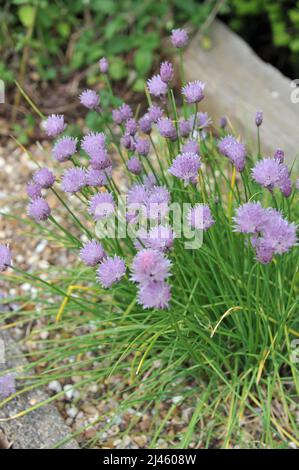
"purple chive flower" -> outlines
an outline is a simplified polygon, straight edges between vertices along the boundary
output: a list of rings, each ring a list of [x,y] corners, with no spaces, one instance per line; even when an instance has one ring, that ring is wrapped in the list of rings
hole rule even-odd
[[[67,160],[73,155],[76,153],[77,139],[72,137],[62,137],[61,139],[57,140],[53,148],[53,154],[55,159],[60,162],[63,162]]]
[[[199,143],[194,140],[189,140],[183,145],[182,149],[182,153],[193,153],[199,155]]]
[[[171,119],[166,117],[167,118],[160,118],[157,123],[157,126],[159,131],[162,136],[169,139],[173,141],[177,139],[177,132],[175,127]]]
[[[178,48],[182,48],[186,46],[188,42],[188,35],[185,29],[174,29],[172,30],[171,41],[174,47]]]
[[[163,309],[168,308],[170,299],[170,287],[167,283],[163,282],[149,282],[151,283],[141,284],[138,289],[138,303],[142,305],[145,308],[154,308]]]
[[[135,140],[136,150],[139,154],[143,156],[147,156],[150,150],[150,145],[149,140],[138,137],[137,136]]]
[[[67,170],[63,173],[62,180],[62,187],[63,191],[70,193],[74,193],[80,191],[85,185],[86,187],[86,172],[84,168],[80,168],[76,167],[77,168],[72,168]]]
[[[220,128],[225,129],[225,126],[226,128],[228,122],[226,117],[224,116],[223,115],[220,119],[219,123],[220,127]]]
[[[44,120],[43,126],[47,135],[50,137],[55,137],[61,133],[62,132],[63,132],[66,127],[66,125],[64,121],[64,115],[57,115],[53,114],[47,118],[45,122]]]
[[[103,170],[99,170],[91,168],[86,171],[86,184],[89,186],[94,187],[99,186],[103,186],[107,184],[107,175],[110,176],[111,174],[112,168],[110,167]]]
[[[284,196],[287,197],[288,197],[291,195],[292,191],[292,182],[290,178],[291,177],[287,177],[283,179],[282,180],[279,185],[279,188]]]
[[[165,251],[169,250],[173,245],[174,238],[174,234],[173,230],[169,227],[161,225],[156,226],[151,228],[146,239],[145,246],[154,249],[158,250]]]
[[[119,109],[115,109],[113,110],[112,111],[112,118],[115,124],[120,124],[118,125],[122,124],[123,120],[123,117],[121,111]]]
[[[133,117],[133,113],[132,109],[128,104],[124,103],[119,108],[122,114],[124,121],[125,121]]]
[[[111,165],[111,161],[108,154],[107,150],[104,148],[98,150],[98,152],[91,155],[90,160],[90,164],[93,169],[98,170],[103,170],[110,167]]]
[[[160,98],[164,97],[167,93],[167,84],[162,80],[160,75],[154,75],[151,79],[147,80],[147,84],[148,88],[150,94],[156,97]]]
[[[130,172],[136,175],[139,175],[142,171],[142,166],[139,160],[136,156],[132,156],[127,162],[127,167]]]
[[[27,188],[27,193],[29,197],[29,198],[34,199],[40,197],[41,197],[42,193],[41,191],[42,187],[37,183],[31,181],[31,182],[28,183]]]
[[[29,203],[27,211],[28,211],[28,215],[36,221],[38,222],[41,221],[48,219],[51,213],[51,210],[46,200],[41,197],[34,199]]]
[[[236,215],[233,219],[235,223],[235,231],[243,233],[254,234],[260,232],[264,227],[267,220],[267,214],[265,210],[261,205],[260,202],[248,202],[239,207],[236,212]]]
[[[185,119],[181,119],[179,122],[179,128],[180,136],[183,137],[188,137],[192,129],[192,125],[189,120]]]
[[[132,136],[134,136],[136,134],[138,126],[136,120],[133,118],[131,118],[126,121],[125,132]]]
[[[189,224],[191,228],[195,228],[195,229],[207,231],[215,222],[214,218],[213,217],[209,206],[205,204],[197,204],[192,208],[191,208],[187,216],[188,224]]]
[[[225,156],[230,159],[230,160],[236,168],[240,172],[244,170],[246,162],[246,149],[244,145],[236,140],[233,136],[227,135],[220,140],[217,145],[219,152]]]
[[[147,215],[149,219],[161,221],[164,217],[168,214],[169,210],[170,194],[168,190],[165,186],[153,186],[149,191],[147,197],[146,205],[147,209]]]
[[[260,127],[263,121],[263,112],[261,111],[257,111],[255,117],[255,123],[257,127]]]
[[[166,62],[161,63],[160,68],[160,76],[163,82],[167,83],[171,81],[173,78],[174,74],[174,70],[173,66],[170,62],[164,61]]]
[[[12,261],[11,252],[8,246],[3,244],[0,244],[0,272],[4,272],[7,268],[9,266],[10,266]]]
[[[121,145],[128,150],[133,151],[135,151],[136,147],[136,145],[134,139],[130,134],[126,133],[121,137]]]
[[[79,99],[81,104],[87,108],[91,110],[97,108],[99,105],[100,100],[98,95],[94,90],[88,89],[87,89],[80,94]]]
[[[140,130],[146,134],[150,134],[152,129],[152,121],[149,115],[149,113],[147,113],[139,119],[139,122]]]
[[[273,209],[268,210],[268,220],[262,233],[263,237],[264,244],[273,250],[274,254],[278,254],[280,255],[288,252],[291,248],[297,244],[297,240],[296,231],[297,227],[294,223],[290,223],[282,217],[281,213]]]
[[[280,163],[283,163],[284,161],[284,151],[280,149],[277,149],[274,154],[274,157],[272,157]]]
[[[148,108],[148,115],[151,120],[153,123],[157,123],[157,122],[163,115],[163,111],[160,107],[156,105],[152,105],[152,106]]]
[[[138,204],[142,205],[146,204],[148,197],[148,192],[147,188],[143,185],[139,184],[135,184],[129,189],[127,197],[128,205]]]
[[[103,260],[99,267],[97,271],[97,278],[101,285],[105,288],[111,287],[114,283],[119,282],[121,278],[125,275],[126,269],[125,263],[123,259],[116,255],[113,257],[108,257]]]
[[[38,170],[34,173],[33,177],[33,181],[41,186],[41,188],[49,188],[53,185],[55,181],[55,177],[54,175],[49,169],[45,167]]]
[[[109,66],[108,60],[104,57],[102,57],[99,61],[99,66],[101,73],[106,74],[108,72]]]
[[[115,123],[117,124],[121,124],[129,119],[133,117],[133,112],[131,108],[128,104],[124,103],[118,108],[112,111],[112,117]]]
[[[284,195],[289,196],[291,189],[291,182],[288,168],[284,164],[273,158],[265,158],[265,159],[258,161],[252,170],[252,176],[255,181],[259,184],[271,191],[276,187],[280,189]]]
[[[271,262],[274,255],[274,253],[273,249],[264,242],[263,238],[259,238],[255,240],[252,240],[252,245],[255,249],[256,255],[256,259],[263,264],[267,264]]]
[[[184,181],[185,186],[190,182],[192,178],[194,178],[198,175],[198,171],[201,165],[200,162],[200,158],[197,154],[193,153],[184,153],[180,154],[173,160],[172,165],[168,170],[171,174]]]
[[[136,254],[133,260],[131,271],[132,271],[131,280],[134,282],[143,284],[151,282],[158,282],[165,281],[170,275],[169,271],[171,263],[164,255],[161,251],[150,249],[143,249]]]
[[[94,133],[92,132],[85,136],[84,136],[81,142],[81,148],[90,156],[96,155],[99,151],[104,149],[105,148],[106,138],[105,134],[101,132],[99,133]]]
[[[91,240],[84,244],[84,245],[80,251],[80,257],[85,264],[92,267],[96,265],[101,262],[106,255],[102,245],[98,241],[94,240]]]
[[[0,377],[0,398],[4,399],[12,395],[16,392],[15,379],[13,375],[11,374],[7,374],[5,375]]]
[[[146,231],[146,229],[142,228],[138,230],[134,244],[137,250],[148,248],[164,252],[168,250],[172,247],[175,236],[173,230],[169,227],[162,225],[158,225],[151,228],[149,232]]]
[[[293,246],[297,244],[296,225],[283,218],[280,212],[272,208],[265,209],[258,203],[247,203],[237,209],[236,215],[234,218],[235,224],[235,230],[239,232],[252,234],[251,241],[252,245],[255,250],[258,261],[265,263],[269,263],[275,254],[283,254],[290,250]]]
[[[298,177],[296,184],[296,187],[299,191],[299,179]]]
[[[158,183],[154,174],[152,173],[147,174],[149,175],[144,175],[143,178],[144,187],[148,190],[152,189],[154,185],[155,186]]]
[[[204,97],[204,93],[205,83],[197,80],[196,81],[190,82],[182,88],[182,94],[183,94],[185,98],[187,103],[191,104],[200,102]]]
[[[91,199],[89,205],[89,211],[95,221],[97,221],[106,218],[111,215],[115,213],[115,206],[112,194],[108,192],[102,192],[94,195]]]

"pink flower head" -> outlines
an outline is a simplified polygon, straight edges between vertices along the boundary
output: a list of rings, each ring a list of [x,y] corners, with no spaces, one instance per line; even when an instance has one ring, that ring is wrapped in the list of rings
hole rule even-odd
[[[271,191],[277,186],[286,197],[287,197],[291,194],[292,188],[291,180],[289,175],[289,171],[287,167],[284,163],[280,163],[279,159],[271,158],[265,158],[265,159],[258,161],[252,170],[252,176],[255,181],[264,187]]]
[[[161,136],[169,139],[173,141],[177,140],[177,132],[172,120],[170,118],[166,117],[164,118],[160,118],[157,123],[157,126]]]
[[[97,155],[98,152],[104,149],[105,149],[106,138],[105,134],[101,132],[97,133],[92,132],[83,137],[83,138],[81,142],[81,147],[91,158],[93,155]]]
[[[27,210],[28,211],[28,215],[36,221],[39,222],[48,219],[51,213],[51,210],[46,200],[41,197],[34,199],[29,203]]]
[[[28,183],[27,188],[27,193],[30,199],[34,199],[42,196],[42,188],[39,184],[32,181]]]
[[[152,129],[152,121],[149,115],[149,113],[145,113],[139,120],[139,122],[140,130],[146,134],[150,134]]]
[[[157,122],[163,115],[163,111],[160,107],[156,105],[152,105],[152,106],[148,108],[148,115],[151,120],[153,123],[157,123]]]
[[[147,156],[150,150],[150,144],[147,138],[143,139],[145,138],[136,137],[135,142],[136,148],[135,146],[137,153],[138,153],[143,156]]]
[[[173,175],[178,178],[184,181],[185,186],[194,178],[198,175],[198,172],[201,165],[200,158],[197,154],[193,153],[184,153],[178,155],[173,161],[171,166],[168,171]]]
[[[94,90],[88,89],[87,89],[80,94],[79,98],[82,105],[91,110],[97,108],[99,105],[100,100],[98,95]]]
[[[236,215],[233,219],[235,223],[235,230],[242,233],[254,234],[260,232],[264,227],[267,220],[267,214],[265,210],[261,205],[260,202],[249,202],[240,206],[236,211]]]
[[[108,60],[104,57],[102,57],[99,61],[99,66],[101,73],[106,74],[108,72],[109,66]]]
[[[63,132],[66,127],[66,125],[64,121],[64,115],[57,115],[53,114],[47,118],[45,122],[44,120],[43,126],[47,135],[50,137],[55,137],[61,133],[62,132]]]
[[[192,129],[192,123],[187,119],[181,119],[179,122],[179,128],[180,136],[183,137],[188,137]]]
[[[59,139],[55,144],[53,148],[53,153],[54,157],[57,161],[62,162],[69,160],[70,157],[76,153],[77,139],[75,138],[66,136]]]
[[[44,167],[36,171],[33,176],[33,181],[41,186],[41,188],[49,188],[53,185],[55,181],[55,177],[54,175],[48,168]]]
[[[147,84],[148,88],[150,94],[156,97],[160,98],[164,97],[167,93],[168,87],[167,89],[167,84],[163,81],[160,75],[154,75],[151,79],[147,80]]]
[[[115,206],[112,194],[108,192],[102,192],[96,194],[91,198],[89,207],[89,211],[95,221],[97,221],[108,217],[113,214],[114,214],[115,210]]]
[[[227,135],[221,139],[218,143],[218,148],[219,152],[225,156],[230,159],[230,160],[236,168],[240,172],[244,170],[246,162],[246,149],[244,145],[236,140],[233,136]]]
[[[163,82],[168,83],[173,79],[174,71],[173,65],[169,62],[165,61],[166,62],[161,63],[160,68],[160,76]]]
[[[197,204],[192,208],[191,208],[189,212],[187,217],[190,227],[200,230],[202,230],[207,231],[213,224],[214,226],[215,221],[213,217],[209,206],[205,204]]]
[[[15,379],[13,375],[11,374],[7,374],[5,375],[0,377],[0,398],[4,399],[10,396],[16,392]]]
[[[142,166],[139,160],[136,156],[132,156],[127,162],[127,167],[130,172],[136,175],[140,174],[142,171]]]
[[[204,93],[205,83],[197,80],[196,81],[190,82],[182,88],[182,92],[185,98],[187,103],[191,104],[200,102],[204,97]]]
[[[123,276],[125,275],[126,269],[125,263],[123,259],[116,255],[113,257],[108,257],[103,260],[99,266],[97,273],[97,278],[101,285],[105,288],[109,288],[114,284],[120,281]]]
[[[72,168],[67,170],[63,173],[62,180],[62,187],[63,191],[70,193],[74,193],[80,191],[85,185],[86,187],[86,172],[84,168],[80,168],[76,167],[77,168]]]
[[[139,285],[138,292],[138,303],[145,308],[151,308],[164,309],[168,308],[170,299],[170,287],[167,283],[162,281],[163,282],[151,282],[144,284]]]
[[[199,145],[197,141],[193,140],[189,140],[183,145],[182,149],[182,153],[193,153],[199,155]]]
[[[133,260],[132,267],[132,272],[131,279],[135,282],[144,284],[150,282],[158,282],[165,281],[170,275],[169,271],[171,263],[164,255],[161,251],[150,249],[143,249],[137,253]]]
[[[171,41],[174,47],[178,48],[182,48],[186,46],[188,42],[188,35],[185,29],[174,29],[172,30]]]
[[[173,230],[169,227],[162,225],[158,225],[151,228],[146,239],[145,246],[154,249],[158,250],[165,251],[169,250],[173,245],[174,239],[174,234]]]
[[[113,168],[109,167],[104,170],[99,170],[91,168],[86,171],[86,184],[89,186],[95,187],[99,186],[103,186],[107,184],[107,175],[110,176],[111,174],[112,169]]]
[[[165,186],[155,186],[149,189],[146,203],[147,209],[147,215],[149,219],[161,221],[164,217],[168,214],[169,210],[170,194],[168,190]]]
[[[80,256],[82,260],[87,266],[91,266],[92,267],[96,265],[101,262],[106,255],[102,245],[98,241],[94,240],[93,240],[86,242],[80,252]]]

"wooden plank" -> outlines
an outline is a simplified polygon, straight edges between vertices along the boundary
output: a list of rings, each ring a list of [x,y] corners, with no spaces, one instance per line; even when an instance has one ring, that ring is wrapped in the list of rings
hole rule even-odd
[[[211,29],[212,48],[204,51],[200,45],[200,36],[198,35],[193,38],[185,53],[185,69],[187,80],[199,79],[207,83],[205,100],[200,104],[201,109],[208,112],[217,126],[221,116],[225,115],[229,117],[235,129],[244,139],[251,150],[256,150],[256,127],[254,121],[256,111],[261,109],[264,113],[264,122],[261,128],[262,155],[271,156],[277,148],[284,149],[286,156],[286,160],[290,166],[294,160],[298,169],[298,162],[299,147],[298,142],[299,120],[299,103],[291,102],[292,92],[299,101],[299,89],[292,88],[292,81],[284,76],[271,65],[263,62],[243,40],[219,21],[215,21]]]

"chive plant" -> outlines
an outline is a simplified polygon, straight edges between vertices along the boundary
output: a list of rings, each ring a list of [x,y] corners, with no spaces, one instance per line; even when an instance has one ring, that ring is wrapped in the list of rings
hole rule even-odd
[[[299,335],[298,314],[298,253],[296,227],[298,220],[298,182],[285,163],[283,151],[278,149],[272,157],[263,158],[260,138],[263,117],[260,111],[257,116],[258,152],[251,152],[223,117],[218,130],[214,128],[208,115],[200,110],[206,85],[199,81],[185,83],[182,56],[189,37],[184,30],[174,30],[171,39],[179,54],[182,86],[182,108],[178,108],[171,84],[174,72],[172,64],[163,62],[159,73],[147,81],[148,110],[141,116],[125,103],[111,110],[111,119],[95,132],[86,132],[80,140],[69,135],[63,115],[53,115],[44,120],[45,134],[56,140],[53,145],[54,170],[38,168],[28,186],[28,217],[21,217],[19,221],[37,236],[55,243],[56,250],[66,248],[74,255],[75,261],[65,266],[51,266],[44,274],[33,269],[25,273],[12,260],[19,247],[0,245],[0,270],[12,286],[30,282],[37,296],[18,294],[18,311],[2,313],[2,328],[36,323],[44,325],[32,329],[28,339],[36,346],[28,355],[30,361],[16,380],[16,389],[10,384],[15,371],[7,371],[1,383],[2,406],[27,390],[58,380],[69,382],[74,375],[80,378],[73,386],[84,396],[91,384],[105,384],[105,391],[118,397],[118,417],[133,407],[140,412],[123,435],[127,435],[145,412],[166,403],[169,407],[165,420],[154,414],[147,441],[151,447],[159,446],[159,437],[166,433],[168,421],[186,401],[191,407],[192,414],[188,425],[172,439],[173,446],[187,448],[193,445],[201,429],[201,446],[286,447],[291,443],[297,446],[295,405],[299,387],[295,345]],[[96,431],[94,436],[86,441],[86,446],[102,445],[104,430],[113,425],[115,414],[107,424],[99,418],[73,433],[79,434],[92,425]],[[79,95],[82,105],[98,114],[102,113],[101,97],[90,89]],[[111,157],[112,151],[118,153],[128,185],[125,192],[115,177]],[[254,434],[249,441],[245,439],[242,424],[257,419],[259,442]],[[108,62],[102,57],[100,67],[113,101]],[[59,209],[52,209],[46,198],[50,192],[58,199]],[[112,378],[117,376],[122,376],[121,394]],[[48,330],[47,339],[41,339],[41,329]],[[39,403],[21,413],[27,413],[45,403]],[[62,391],[50,397],[47,402],[58,399]],[[36,375],[28,375],[33,368]],[[4,387],[9,382],[9,393]]]

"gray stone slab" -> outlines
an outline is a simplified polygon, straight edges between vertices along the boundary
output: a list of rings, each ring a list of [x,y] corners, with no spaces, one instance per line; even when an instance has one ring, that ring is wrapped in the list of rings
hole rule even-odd
[[[54,404],[48,404],[19,418],[7,421],[0,421],[0,428],[4,433],[8,441],[13,443],[13,448],[18,449],[43,449],[52,448],[57,443],[70,435],[70,428],[66,425]],[[34,403],[38,403],[48,399],[48,395],[44,390],[38,389],[21,395],[14,399],[8,404],[0,409],[0,419],[11,417],[18,413],[31,407]],[[0,340],[4,341],[5,349],[5,363],[0,365],[0,373],[4,370],[17,367],[21,376],[23,367],[27,362],[18,346],[7,332],[0,332]],[[79,447],[76,441],[72,439],[60,448],[73,449],[78,449]]]
[[[291,93],[299,102],[299,89],[294,89],[291,85],[291,81],[271,65],[262,61],[244,41],[219,21],[215,21],[211,28],[212,48],[205,51],[200,45],[200,36],[198,35],[193,38],[185,54],[185,62],[186,76],[188,80],[198,79],[207,83],[206,92],[206,98],[200,105],[201,109],[208,111],[217,125],[220,117],[226,114],[230,119],[235,129],[245,138],[251,149],[256,149],[256,128],[254,122],[255,112],[261,109],[264,113],[264,121],[261,130],[262,153],[266,156],[272,155],[276,148],[285,150],[287,162],[291,164],[295,160],[298,169],[299,157],[298,133],[299,129],[299,103],[291,102]]]

